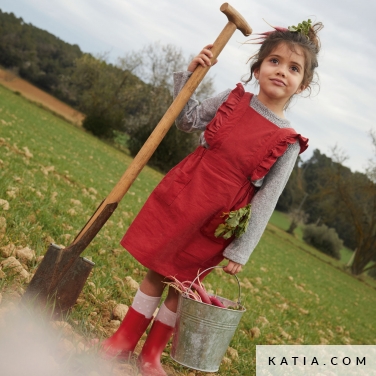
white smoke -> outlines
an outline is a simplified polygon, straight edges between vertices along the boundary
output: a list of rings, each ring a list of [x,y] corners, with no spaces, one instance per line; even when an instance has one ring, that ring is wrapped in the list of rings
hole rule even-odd
[[[20,307],[16,307],[12,304],[6,306],[2,303],[0,311],[0,376],[85,376],[130,375],[124,368],[120,371],[119,367],[113,362],[108,362],[100,358],[95,348],[85,347],[82,342],[78,342],[71,338],[67,339],[64,330],[64,325],[59,326],[54,325],[29,310]]]

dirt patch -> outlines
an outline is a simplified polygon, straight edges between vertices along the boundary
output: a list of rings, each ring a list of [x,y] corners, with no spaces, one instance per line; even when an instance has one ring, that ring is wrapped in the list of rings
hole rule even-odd
[[[9,71],[0,68],[0,84],[15,92],[19,92],[23,96],[31,101],[38,103],[69,121],[77,125],[81,125],[85,115],[47,93],[38,88]]]

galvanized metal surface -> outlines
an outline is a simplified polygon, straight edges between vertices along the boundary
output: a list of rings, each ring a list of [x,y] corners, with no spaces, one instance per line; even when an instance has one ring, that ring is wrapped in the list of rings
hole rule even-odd
[[[171,358],[177,362],[187,367],[197,370],[207,372],[214,372],[218,371],[219,367],[242,316],[245,311],[245,308],[230,300],[217,296],[218,299],[227,307],[236,307],[239,309],[222,308],[193,300],[183,294],[180,295],[177,313],[177,321],[174,330],[171,352]]]

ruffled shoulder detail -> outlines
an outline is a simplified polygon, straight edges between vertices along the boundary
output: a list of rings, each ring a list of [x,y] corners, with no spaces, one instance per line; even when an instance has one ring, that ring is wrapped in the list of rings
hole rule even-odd
[[[302,136],[303,135],[298,134],[298,138],[300,146],[300,150],[299,154],[303,153],[308,147],[309,146],[308,143],[309,139]]]
[[[243,86],[240,82],[236,86],[236,88],[231,91],[226,101],[222,103],[220,107],[219,107],[215,116],[207,126],[205,132],[205,138],[206,142],[210,145],[213,138],[215,134],[222,125],[229,117],[231,115],[246,93]],[[249,93],[249,99],[251,98],[251,94]],[[246,104],[249,106],[249,103]]]
[[[285,128],[281,130],[283,134],[272,146],[267,152],[264,157],[256,168],[253,172],[251,176],[252,181],[258,180],[262,178],[267,174],[278,158],[284,154],[289,144],[292,144],[298,141],[300,145],[300,154],[308,148],[308,139],[296,133],[293,129],[289,128]]]

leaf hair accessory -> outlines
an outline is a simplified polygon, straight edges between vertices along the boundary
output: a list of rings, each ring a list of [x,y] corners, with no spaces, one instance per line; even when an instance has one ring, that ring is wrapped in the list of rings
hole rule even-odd
[[[312,25],[312,23],[311,19],[306,20],[308,21],[304,21],[296,26],[289,26],[288,29],[289,31],[294,32],[299,32],[303,34],[309,39],[309,32]]]

